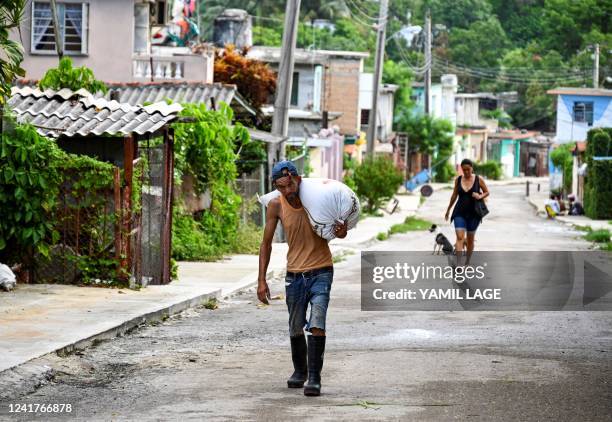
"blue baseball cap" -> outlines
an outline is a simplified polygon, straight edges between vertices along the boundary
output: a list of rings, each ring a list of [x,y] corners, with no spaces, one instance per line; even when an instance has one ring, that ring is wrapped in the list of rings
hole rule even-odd
[[[273,166],[271,177],[273,182],[279,179],[288,175],[298,176],[299,174],[295,165],[290,161],[280,161]]]

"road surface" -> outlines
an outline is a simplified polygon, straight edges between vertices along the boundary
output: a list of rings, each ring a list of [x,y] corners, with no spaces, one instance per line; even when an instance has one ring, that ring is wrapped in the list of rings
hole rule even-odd
[[[74,410],[70,415],[20,416],[7,414],[8,403],[2,403],[0,419],[13,420],[198,420],[360,420],[587,421],[612,421],[612,312],[364,312],[360,311],[359,254],[353,254],[337,265],[328,320],[328,340],[322,380],[323,392],[319,398],[305,398],[300,390],[286,389],[286,379],[291,371],[286,309],[282,300],[274,300],[269,307],[258,307],[253,290],[236,297],[214,310],[193,309],[155,326],[142,327],[131,334],[65,358],[55,357],[48,362],[56,372],[51,382],[16,401],[20,403],[71,403]],[[565,250],[586,249],[590,246],[577,233],[558,223],[537,218],[522,196],[522,187],[495,187],[489,206],[492,212],[478,232],[476,248],[491,250]],[[375,250],[431,250],[434,241],[428,232],[411,232],[370,246]],[[451,191],[438,191],[420,209],[421,216],[440,223]],[[281,280],[271,282],[272,295],[282,294],[284,286]]]

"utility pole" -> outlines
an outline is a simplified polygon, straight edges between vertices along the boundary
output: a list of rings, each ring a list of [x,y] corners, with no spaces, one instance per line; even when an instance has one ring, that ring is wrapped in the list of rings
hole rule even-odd
[[[432,66],[431,41],[431,16],[429,8],[426,13],[425,24],[425,61],[426,69],[424,77],[425,114],[431,116],[431,111],[430,97],[431,95],[431,70]],[[428,153],[428,170],[433,177],[432,168],[432,154]]]
[[[375,71],[373,80],[372,103],[368,120],[367,143],[367,157],[373,157],[374,153],[374,147],[376,135],[379,95],[380,86],[382,79],[383,62],[385,49],[386,33],[386,25],[388,18],[388,0],[381,0],[379,12],[377,34],[377,43],[376,52]]]
[[[281,52],[277,82],[276,97],[274,105],[274,112],[272,124],[272,134],[283,137],[286,137],[288,133],[288,116],[292,87],[294,64],[294,57],[296,45],[300,5],[301,0],[287,0]],[[272,157],[269,156],[269,166],[273,164],[276,153],[279,153],[281,160],[285,158],[285,146],[283,141],[279,151],[277,146],[273,147],[274,153]]]
[[[599,62],[600,50],[600,46],[597,42],[594,46],[594,60],[593,81],[593,87],[598,89],[599,85]]]
[[[425,23],[425,59],[426,69],[424,77],[425,110],[425,114],[429,115],[431,112],[430,96],[431,94],[431,62],[432,58],[431,51],[431,19],[430,10],[427,10],[426,14]]]
[[[58,56],[60,60],[63,58],[63,44],[62,35],[60,32],[59,20],[57,11],[57,7],[56,0],[51,0],[51,5],[53,22],[55,37],[55,42]]]

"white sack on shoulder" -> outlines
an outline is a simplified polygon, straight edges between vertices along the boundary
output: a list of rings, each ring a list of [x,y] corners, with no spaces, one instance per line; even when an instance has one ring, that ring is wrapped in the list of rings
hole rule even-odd
[[[5,289],[3,290],[10,291],[15,287],[16,283],[16,279],[15,275],[12,271],[8,266],[4,264],[0,264],[0,289]]]
[[[357,195],[346,185],[336,180],[315,178],[303,178],[300,185],[300,199],[308,215],[311,226],[318,235],[328,240],[335,238],[334,227],[337,221],[346,222],[349,230],[355,227],[359,219],[360,205]],[[267,207],[270,201],[280,195],[280,191],[276,190],[260,197],[258,201]]]

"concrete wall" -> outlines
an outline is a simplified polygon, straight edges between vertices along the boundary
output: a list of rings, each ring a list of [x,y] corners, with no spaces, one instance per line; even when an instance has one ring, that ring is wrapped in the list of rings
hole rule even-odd
[[[383,87],[380,92],[379,101],[377,121],[378,132],[377,137],[385,142],[392,133],[394,113],[394,92],[390,90],[385,90]],[[360,113],[361,116],[361,110],[370,110],[372,105],[373,87],[373,74],[369,73],[361,73],[360,78],[359,103]],[[362,131],[367,131],[368,124],[360,126]]]
[[[585,141],[587,137],[587,132],[592,129],[598,127],[612,127],[612,97],[594,96],[566,95],[559,95],[557,103],[557,118],[556,141],[559,143],[565,143],[575,141]],[[593,102],[593,125],[589,126],[586,122],[575,122],[573,116],[573,110],[574,102]]]
[[[131,80],[134,21],[134,0],[89,0],[88,37],[88,51],[86,55],[71,56],[75,65],[80,66],[85,65],[92,69],[98,79],[108,81],[122,81]],[[40,79],[48,69],[57,66],[58,59],[56,54],[31,53],[32,2],[29,2],[21,26],[22,39],[25,52],[24,59],[22,66],[26,71],[26,79]],[[75,0],[62,0],[66,3],[83,3]],[[14,31],[11,37],[19,41],[19,35]]]
[[[483,118],[480,114],[479,98],[472,98],[458,97],[455,99],[456,107],[456,120],[457,126],[484,126],[491,130],[496,130],[498,126],[497,121],[490,119]]]
[[[149,55],[134,55],[134,8],[135,0],[89,0],[87,42],[87,55],[70,55],[75,66],[86,66],[92,69],[97,79],[107,82],[151,81],[151,77],[144,77],[145,69],[149,62]],[[185,55],[183,48],[180,55],[164,54],[163,57],[153,54],[154,68],[160,63],[165,74],[166,66],[170,65],[169,77],[156,78],[155,80],[179,79],[183,80],[213,82],[213,59],[212,52],[207,52],[202,55]],[[29,2],[21,26],[21,40],[17,31],[13,31],[10,38],[23,43],[25,52],[22,66],[26,71],[26,79],[40,79],[48,69],[57,66],[58,60],[56,53],[32,53],[31,48],[32,2]],[[143,66],[143,77],[135,77],[135,69],[138,62]],[[84,3],[76,0],[61,0],[66,3]],[[175,71],[178,62],[180,69],[177,75]],[[172,52],[171,48],[165,50]]]

